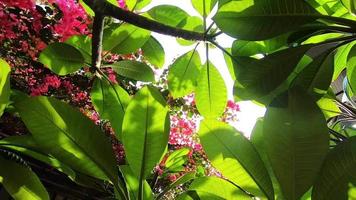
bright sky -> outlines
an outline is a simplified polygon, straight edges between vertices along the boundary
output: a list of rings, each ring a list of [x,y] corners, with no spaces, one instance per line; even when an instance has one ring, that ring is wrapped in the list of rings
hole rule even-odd
[[[243,102],[239,102],[241,110],[239,114],[239,120],[235,126],[238,130],[242,131],[246,136],[249,136],[253,128],[257,118],[264,116],[265,108],[248,101]],[[172,64],[173,60],[179,56],[193,49],[195,45],[189,46],[182,46],[176,42],[176,40],[172,37],[155,33],[152,35],[157,38],[160,42],[165,50],[166,59],[165,62],[165,66]],[[225,80],[229,92],[229,99],[233,99],[232,91],[233,81],[227,69],[225,61],[222,54],[221,50],[217,49],[210,49],[209,52],[209,56],[211,61],[218,69],[221,73]],[[163,0],[152,0],[152,3],[144,9],[145,11],[157,5],[165,4],[174,5],[181,8],[185,11],[192,16],[199,16],[199,14],[192,6],[189,0],[169,0],[171,1]],[[233,39],[226,35],[222,34],[217,38],[217,42],[224,47],[230,48],[233,41]],[[202,44],[197,48],[203,63],[206,59],[205,56],[205,45]],[[207,24],[209,25],[213,22],[209,19],[216,11],[216,7],[210,15],[207,20]]]

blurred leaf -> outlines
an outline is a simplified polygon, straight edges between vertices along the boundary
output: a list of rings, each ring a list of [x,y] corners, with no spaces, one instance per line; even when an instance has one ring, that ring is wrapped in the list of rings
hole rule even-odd
[[[165,62],[165,52],[162,46],[155,38],[151,36],[150,38],[142,47],[143,54],[146,59],[153,65],[156,67],[161,68],[162,68]]]
[[[175,61],[169,69],[167,81],[168,81],[168,88],[174,98],[178,98],[189,94],[194,91],[196,84],[196,79],[200,72],[201,67],[201,63],[199,55],[195,50],[192,50],[179,57]]]
[[[64,43],[53,43],[49,45],[40,53],[39,60],[39,62],[48,67],[50,70],[59,75],[66,75],[75,72],[81,68],[85,65],[85,60],[81,52],[74,47],[68,44]]]
[[[352,13],[356,15],[356,2],[353,0],[341,0],[341,1],[346,8]]]
[[[112,67],[113,70],[118,74],[125,77],[139,81],[148,82],[152,82],[155,80],[154,73],[150,67],[147,64],[140,62],[132,60],[123,60],[125,61],[120,61],[113,64],[108,65],[106,66]]]
[[[1,59],[0,60],[0,117],[1,117],[6,107],[9,103],[10,95],[10,75],[11,69],[10,67],[5,60]]]
[[[161,23],[175,27],[176,26],[185,19],[189,17],[188,13],[185,12],[185,11],[178,7],[171,5],[159,5],[157,6],[156,6],[147,11],[147,14],[153,19]]]
[[[285,199],[289,200],[298,199],[312,186],[318,173],[324,158],[328,151],[329,145],[329,139],[328,130],[324,117],[312,98],[300,90],[296,89],[292,89],[287,92],[277,97],[268,107],[264,118],[263,135],[266,150],[275,175],[280,184],[281,190]]]
[[[9,194],[16,200],[49,200],[50,198],[45,188],[40,181],[36,174],[27,166],[25,166],[14,161],[9,160],[0,155],[0,182]]]
[[[183,149],[174,150],[167,158],[165,162],[165,169],[169,172],[179,172],[184,170],[184,166],[183,165],[187,162],[188,158],[188,154],[190,150],[191,149],[185,148],[181,148]]]

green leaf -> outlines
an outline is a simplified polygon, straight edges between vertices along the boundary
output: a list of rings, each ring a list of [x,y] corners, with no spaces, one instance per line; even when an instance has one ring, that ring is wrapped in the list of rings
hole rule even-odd
[[[173,189],[179,186],[180,185],[182,185],[195,178],[196,174],[196,172],[194,171],[190,172],[188,172],[183,175],[180,177],[174,182],[170,184],[166,187],[164,189],[161,193],[160,192],[156,198],[157,199],[161,199],[162,196],[172,189]]]
[[[194,91],[196,84],[196,77],[199,76],[200,71],[201,67],[201,61],[198,53],[194,49],[181,56],[177,59],[175,61],[169,69],[167,81],[168,81],[168,89],[174,98],[182,97],[189,94]]]
[[[248,196],[248,195],[241,190],[225,180],[222,179],[217,177],[202,177],[195,179],[191,185],[190,186],[188,190],[192,191],[196,191],[200,198],[201,199],[214,199],[243,200],[248,200],[252,198]]]
[[[130,24],[121,24],[119,25],[115,24],[109,28],[104,31],[103,44],[103,50],[118,54],[126,54],[133,53],[143,46],[147,41],[150,37],[150,31],[142,29]]]
[[[323,113],[325,118],[327,119],[340,115],[342,113],[341,111],[335,102],[335,100],[330,98],[326,97],[327,95],[323,97],[316,102],[319,107]]]
[[[146,64],[141,62],[130,60],[123,60],[125,61],[120,61],[113,64],[107,65],[110,67],[118,74],[125,77],[139,81],[148,82],[152,82],[156,79],[154,77],[154,73],[150,67]]]
[[[189,17],[189,16],[185,11],[178,7],[171,5],[160,5],[152,8],[146,13],[153,19],[161,23],[175,27],[176,26],[185,19]]]
[[[169,172],[179,172],[184,171],[184,167],[183,165],[187,162],[188,158],[188,154],[190,150],[191,149],[185,148],[181,148],[183,149],[176,150],[171,153],[167,158],[165,162],[165,170]]]
[[[50,70],[59,75],[66,75],[75,72],[81,68],[85,65],[85,60],[81,52],[74,47],[68,44],[64,43],[53,43],[49,45],[40,53],[39,59],[39,63],[40,62],[49,68]]]
[[[200,114],[206,118],[216,118],[220,116],[223,112],[226,106],[227,100],[227,89],[224,80],[219,72],[212,63],[208,62],[200,73],[198,79],[198,84],[195,92],[196,96],[196,105],[198,110]]]
[[[262,0],[258,1],[252,0],[242,0],[238,1],[232,1],[221,6],[213,19],[221,30],[227,34],[233,37],[244,40],[263,40],[271,38],[296,29],[305,24],[315,21],[320,15],[317,11],[312,8],[309,4],[304,1],[296,0]]]
[[[356,14],[356,2],[353,0],[341,0],[341,1],[343,4],[351,13]]]
[[[7,159],[0,155],[0,182],[9,194],[16,200],[49,200],[50,198],[46,190],[35,173],[31,171],[29,167],[23,165]]]
[[[292,89],[287,92],[277,97],[268,107],[264,119],[263,134],[266,151],[276,177],[280,184],[281,190],[285,199],[289,200],[299,199],[312,185],[316,178],[324,158],[327,153],[329,145],[329,139],[328,130],[324,117],[312,98],[300,90],[296,89]]]
[[[312,193],[312,199],[318,200],[337,199],[348,199],[348,184],[351,180],[351,178],[356,176],[355,172],[356,162],[356,137],[352,137],[347,140],[339,144],[329,152],[325,159],[319,175],[314,185]]]
[[[60,161],[77,171],[101,179],[105,179],[109,178],[113,183],[117,183],[118,175],[117,176],[116,164],[111,145],[108,139],[90,119],[86,117],[76,109],[63,102],[53,98],[43,97],[32,97],[23,99],[15,104],[15,106],[26,126],[32,134],[33,138],[40,147]]]
[[[353,92],[356,92],[356,46],[353,46],[350,51],[347,58],[347,69],[346,69],[348,81]]]
[[[35,141],[31,135],[25,135],[23,136],[13,136],[5,138],[1,140],[0,141],[0,147],[1,147],[13,150],[21,153],[26,155],[43,162],[49,165],[66,174],[74,181],[76,177],[76,173],[69,167],[58,160],[49,155],[45,153],[40,149]]]
[[[86,4],[85,4],[83,0],[79,0],[80,5],[82,6],[87,14],[92,17],[96,15],[95,14],[93,10]]]
[[[341,72],[346,68],[348,59],[348,55],[352,48],[356,43],[356,41],[353,41],[338,48],[338,49],[335,55],[334,64],[334,71],[333,80],[337,79]]]
[[[126,0],[125,2],[129,10],[133,10],[131,9],[135,8],[135,10],[139,10],[145,7],[146,6],[151,3],[151,0]]]
[[[125,181],[130,192],[130,196],[132,200],[136,199],[141,199],[139,198],[138,198],[139,192],[139,181],[137,177],[134,174],[131,169],[128,165],[122,165],[120,167],[123,172],[124,178],[125,176]],[[147,181],[144,181],[144,185],[143,190],[144,190],[143,195],[143,199],[146,200],[152,200],[153,198],[153,193],[151,189],[149,183],[148,185]]]
[[[91,95],[91,99],[95,109],[99,114],[101,119],[109,120],[118,138],[121,139],[122,127],[122,123],[126,108],[130,100],[129,94],[121,87],[117,84],[110,84],[107,80],[96,79],[93,84]]]
[[[274,53],[270,54],[259,60],[246,57],[235,57],[234,61],[235,73],[237,78],[238,84],[234,88],[234,95],[242,99],[256,99],[264,96],[269,94],[285,81],[288,77],[293,71],[296,67],[304,55],[312,46],[310,45],[302,45],[304,46],[293,47],[278,51]]]
[[[335,49],[331,49],[323,53],[318,56],[307,66],[302,70],[294,81],[292,85],[297,85],[305,90],[310,94],[316,96],[318,99],[324,95],[328,90],[331,83],[334,70],[334,65],[333,67],[335,53],[331,52]]]
[[[209,15],[210,11],[211,12],[218,0],[191,0],[193,6],[198,13],[202,16],[204,16],[204,14]],[[205,5],[205,11],[204,8],[204,3]]]
[[[165,52],[162,46],[155,38],[151,36],[150,38],[142,47],[143,54],[146,59],[152,64],[156,67],[160,68],[163,67],[163,66],[165,62]]]
[[[1,59],[0,60],[0,118],[9,102],[10,96],[10,75],[11,69],[10,67],[5,60]]]
[[[65,43],[66,43],[74,47],[81,52],[81,53],[85,60],[85,62],[90,64],[91,62],[91,50],[92,52],[91,45],[91,39],[89,36],[83,35],[74,35],[66,40]]]
[[[196,16],[192,16],[194,17],[189,17],[181,21],[177,26],[177,28],[181,28],[182,29],[187,30],[204,33],[204,30],[203,23],[202,19]],[[196,43],[196,41],[187,40],[179,38],[176,38],[177,42],[182,45],[187,46],[191,45]]]
[[[142,194],[143,183],[154,167],[159,161],[165,151],[168,142],[169,128],[168,108],[167,107],[165,101],[158,90],[149,86],[145,86],[135,95],[128,106],[124,117],[122,141],[125,149],[126,157],[133,174],[139,178],[140,186],[139,194]]]
[[[243,134],[239,132],[232,127],[222,122],[215,120],[203,120],[200,126],[199,134],[200,140],[207,155],[214,167],[220,171],[223,175],[225,177],[232,181],[246,191],[258,196],[265,196],[269,199],[273,199],[274,195],[273,186],[267,170],[257,151],[249,140],[243,136]]]

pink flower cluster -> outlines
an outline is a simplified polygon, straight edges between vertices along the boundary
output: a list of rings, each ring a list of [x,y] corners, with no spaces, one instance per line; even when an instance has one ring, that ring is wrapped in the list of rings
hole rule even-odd
[[[225,122],[229,124],[231,124],[237,121],[238,121],[238,113],[240,110],[240,108],[238,104],[232,100],[229,100],[226,107],[222,117],[221,116],[221,121]]]

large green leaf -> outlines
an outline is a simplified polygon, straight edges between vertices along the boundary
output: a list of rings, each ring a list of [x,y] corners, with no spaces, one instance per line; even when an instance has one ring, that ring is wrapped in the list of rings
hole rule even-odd
[[[93,87],[91,93],[91,99],[95,109],[99,114],[101,119],[109,120],[116,134],[119,139],[121,138],[122,127],[122,123],[126,108],[130,100],[129,94],[121,87],[117,84],[110,84],[107,80],[96,79],[93,84]]]
[[[21,153],[36,159],[45,163],[49,165],[66,174],[73,180],[77,177],[75,173],[72,169],[58,160],[49,155],[45,153],[43,153],[43,150],[39,148],[35,141],[31,135],[25,135],[23,136],[13,136],[5,138],[1,140],[0,141],[0,147],[10,149]]]
[[[305,53],[311,48],[311,45],[304,45],[302,46],[294,47],[283,50],[278,51],[267,56],[259,60],[247,57],[235,57],[234,61],[235,72],[237,79],[238,84],[235,85],[234,90],[234,95],[240,98],[245,99],[256,99],[263,96],[267,95],[274,90],[285,81],[297,66],[300,61]]]
[[[150,37],[150,31],[136,27],[136,26],[129,24],[122,24],[118,25],[116,24],[111,27],[107,29],[104,31],[103,46],[103,50],[118,54],[127,54],[135,52],[137,50],[145,44]]]
[[[224,199],[229,200],[248,200],[252,198],[249,196],[241,190],[225,180],[222,179],[217,177],[201,177],[196,179],[195,179],[191,185],[190,185],[188,190],[191,191],[195,191],[199,195],[200,199],[209,199],[220,200]]]
[[[138,178],[140,183],[139,196],[142,196],[142,189],[144,181],[151,172],[162,156],[166,148],[168,142],[169,128],[168,108],[167,107],[165,101],[158,90],[150,86],[146,86],[139,90],[139,91],[131,101],[127,108],[124,118],[123,125],[122,141],[124,146],[127,160],[133,174]]]
[[[30,98],[24,98],[20,101],[16,102],[15,106],[26,126],[32,134],[33,138],[40,147],[60,161],[77,171],[101,179],[105,179],[109,178],[113,183],[117,183],[118,175],[117,176],[116,164],[111,145],[108,139],[90,119],[86,117],[76,109],[63,102],[53,98],[43,97],[32,97]]]
[[[324,161],[319,175],[314,185],[312,193],[312,199],[319,200],[324,200],[333,199],[344,200],[349,199],[347,194],[348,190],[348,183],[352,180],[350,179],[356,177],[355,169],[356,165],[356,137],[351,137],[346,141],[337,145],[334,149],[330,150]]]
[[[0,118],[9,102],[10,94],[10,75],[11,69],[9,65],[2,59],[0,59]]]
[[[356,44],[356,41],[353,41],[338,48],[338,49],[335,55],[334,64],[334,71],[333,80],[335,80],[346,67],[347,65],[348,55],[353,46]]]
[[[227,100],[227,89],[224,80],[219,72],[212,63],[208,62],[200,73],[198,78],[198,82],[196,90],[196,105],[198,110],[200,114],[206,118],[216,118],[220,116],[223,112],[226,106]]]
[[[151,3],[151,0],[126,0],[125,2],[128,8],[131,10],[134,8],[136,9],[134,10],[139,10],[145,7],[146,6],[150,3]]]
[[[182,185],[195,178],[196,172],[194,171],[190,172],[188,172],[183,175],[180,177],[174,182],[170,184],[166,187],[164,189],[161,193],[159,193],[155,199],[157,200],[159,199],[169,191],[172,189],[176,188],[178,186]]]
[[[201,66],[201,63],[199,55],[195,50],[193,50],[179,57],[172,65],[169,69],[168,78],[167,77],[168,83],[168,88],[174,98],[182,97],[194,91],[195,87],[197,83],[196,78],[199,74]]]
[[[348,81],[353,92],[356,92],[356,46],[353,46],[350,51],[347,58],[347,67],[346,72],[347,70],[347,75]]]
[[[78,50],[80,51],[84,58],[86,63],[91,63],[91,55],[92,51],[91,44],[91,39],[89,36],[83,35],[74,35],[66,40],[65,43],[66,43],[74,47]]]
[[[217,25],[222,31],[231,36],[239,39],[248,40],[263,40],[271,38],[296,29],[305,24],[315,21],[320,15],[317,11],[312,8],[309,4],[304,1],[298,0],[241,0],[239,1],[232,1],[221,6],[216,14],[213,18]]]
[[[125,61],[120,61],[116,63],[108,65],[110,67],[118,74],[125,77],[136,80],[146,82],[152,82],[156,79],[154,77],[154,73],[152,70],[147,64],[140,62],[132,60],[123,60]]]
[[[185,11],[178,7],[171,5],[159,5],[152,8],[148,11],[147,12],[148,16],[157,21],[167,25],[173,26],[173,27],[178,25],[180,22],[189,17],[189,16]]]
[[[356,2],[353,0],[341,0],[341,1],[343,4],[351,13],[356,14]]]
[[[304,92],[298,89],[292,89],[287,92],[277,97],[268,107],[264,118],[263,133],[266,151],[276,177],[280,184],[281,190],[286,200],[290,200],[299,199],[312,185],[316,177],[324,158],[327,153],[329,145],[329,139],[328,130],[324,117],[312,98]]]
[[[209,14],[214,7],[218,0],[191,0],[193,6],[198,12],[201,16],[204,16],[204,14],[209,15]]]
[[[68,44],[64,43],[53,43],[49,45],[40,53],[39,59],[39,63],[40,62],[46,66],[55,73],[59,75],[66,75],[75,72],[84,66],[85,62],[85,60],[83,56],[79,50],[72,46]]]
[[[204,33],[203,21],[200,17],[194,16],[191,17],[189,17],[181,21],[177,26],[177,28],[180,28],[186,30]],[[191,45],[196,43],[196,41],[187,40],[180,38],[176,38],[177,42],[182,45],[187,46]]]
[[[232,181],[243,189],[251,193],[260,197],[265,196],[269,199],[273,199],[274,195],[273,186],[267,170],[257,151],[249,140],[243,136],[243,134],[239,132],[232,127],[222,122],[215,120],[203,120],[200,126],[199,134],[200,140],[207,155],[213,166],[219,170],[223,175],[225,177]]]
[[[35,173],[31,171],[29,167],[10,160],[0,155],[0,182],[4,187],[9,194],[16,200],[49,200],[50,198],[46,190]]]
[[[132,200],[136,199],[141,199],[139,198],[138,198],[139,192],[139,187],[140,183],[138,179],[134,174],[131,169],[128,165],[123,165],[119,167],[122,171],[125,178],[126,186],[127,186],[130,193],[130,196]],[[152,200],[153,198],[153,193],[151,189],[149,184],[146,182],[148,181],[144,181],[143,192],[143,199],[146,200]]]
[[[160,68],[163,67],[163,66],[165,62],[165,52],[162,46],[155,38],[151,36],[150,38],[142,47],[143,54],[146,59],[152,64],[156,67]]]

